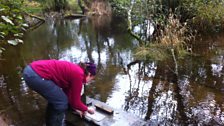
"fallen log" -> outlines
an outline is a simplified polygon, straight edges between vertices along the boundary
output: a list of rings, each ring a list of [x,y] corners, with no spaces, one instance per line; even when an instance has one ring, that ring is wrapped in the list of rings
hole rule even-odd
[[[25,14],[33,18],[35,18],[43,22],[45,22],[45,19],[36,15],[28,14],[30,13],[25,12]]]
[[[64,19],[76,19],[86,17],[86,15],[80,14],[69,14],[67,15],[66,16],[65,14]]]

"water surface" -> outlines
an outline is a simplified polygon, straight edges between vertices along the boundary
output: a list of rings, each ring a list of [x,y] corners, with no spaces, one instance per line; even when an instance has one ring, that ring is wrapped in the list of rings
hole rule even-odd
[[[138,42],[126,32],[124,23],[115,19],[107,18],[98,18],[96,19],[56,20],[50,20],[36,29],[27,33],[24,39],[24,44],[15,47],[9,46],[4,53],[0,62],[0,122],[18,126],[43,125],[46,102],[43,98],[28,88],[21,77],[21,72],[24,66],[35,60],[42,59],[54,59],[65,60],[77,63],[80,61],[94,61],[98,66],[98,73],[95,82],[87,86],[85,94],[90,97],[102,101],[115,108],[127,111],[145,120],[152,125],[183,125],[187,124],[210,125],[224,125],[224,67],[224,34],[203,37],[193,42],[192,50],[196,54],[178,60],[178,75],[174,74],[175,65],[173,61],[169,59],[161,62],[151,61],[146,62],[140,61],[136,61],[133,55],[134,49],[138,46]],[[79,120],[79,125],[87,125]]]

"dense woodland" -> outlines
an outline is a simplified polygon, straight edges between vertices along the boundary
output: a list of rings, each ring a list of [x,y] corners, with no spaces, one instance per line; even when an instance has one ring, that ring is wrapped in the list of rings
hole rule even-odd
[[[167,50],[171,54],[177,54],[181,56],[187,54],[191,50],[188,42],[192,40],[197,34],[214,34],[223,30],[224,12],[224,0],[145,0],[73,0],[2,0],[0,3],[0,16],[1,14],[0,23],[0,53],[4,52],[6,44],[16,45],[24,42],[22,40],[24,33],[37,27],[50,17],[61,18],[72,16],[74,14],[79,14],[87,16],[118,16],[123,18],[127,23],[127,30],[139,41],[140,45],[136,52],[136,55],[143,58],[151,58],[160,60],[166,57]],[[134,28],[137,26],[141,27],[141,31],[135,32]],[[157,52],[155,57],[152,53],[147,53],[152,50]]]

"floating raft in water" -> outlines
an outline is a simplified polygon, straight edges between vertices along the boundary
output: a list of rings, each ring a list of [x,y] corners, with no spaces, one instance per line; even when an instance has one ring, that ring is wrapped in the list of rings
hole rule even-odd
[[[93,107],[95,109],[95,113],[91,115],[92,114],[88,114],[84,117],[85,121],[86,121],[99,126],[145,126],[148,124],[144,120],[138,117],[134,116],[134,115],[122,110],[113,109],[113,108],[109,106],[104,103],[94,99],[87,97],[86,99],[86,103],[89,107]]]

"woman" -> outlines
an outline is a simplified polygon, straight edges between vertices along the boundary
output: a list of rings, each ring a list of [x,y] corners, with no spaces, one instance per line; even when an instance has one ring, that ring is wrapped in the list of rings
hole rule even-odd
[[[51,60],[38,60],[40,61],[35,61],[30,64],[24,69],[23,74],[25,81],[30,88],[38,93],[44,97],[48,101],[48,105],[46,111],[46,126],[63,126],[64,122],[65,113],[68,108],[68,105],[70,105],[72,109],[80,111],[80,116],[84,115],[86,111],[87,112],[93,115],[94,110],[88,107],[82,103],[81,98],[81,92],[83,83],[87,83],[95,78],[96,72],[96,65],[92,63],[85,63],[75,64],[67,61]]]

